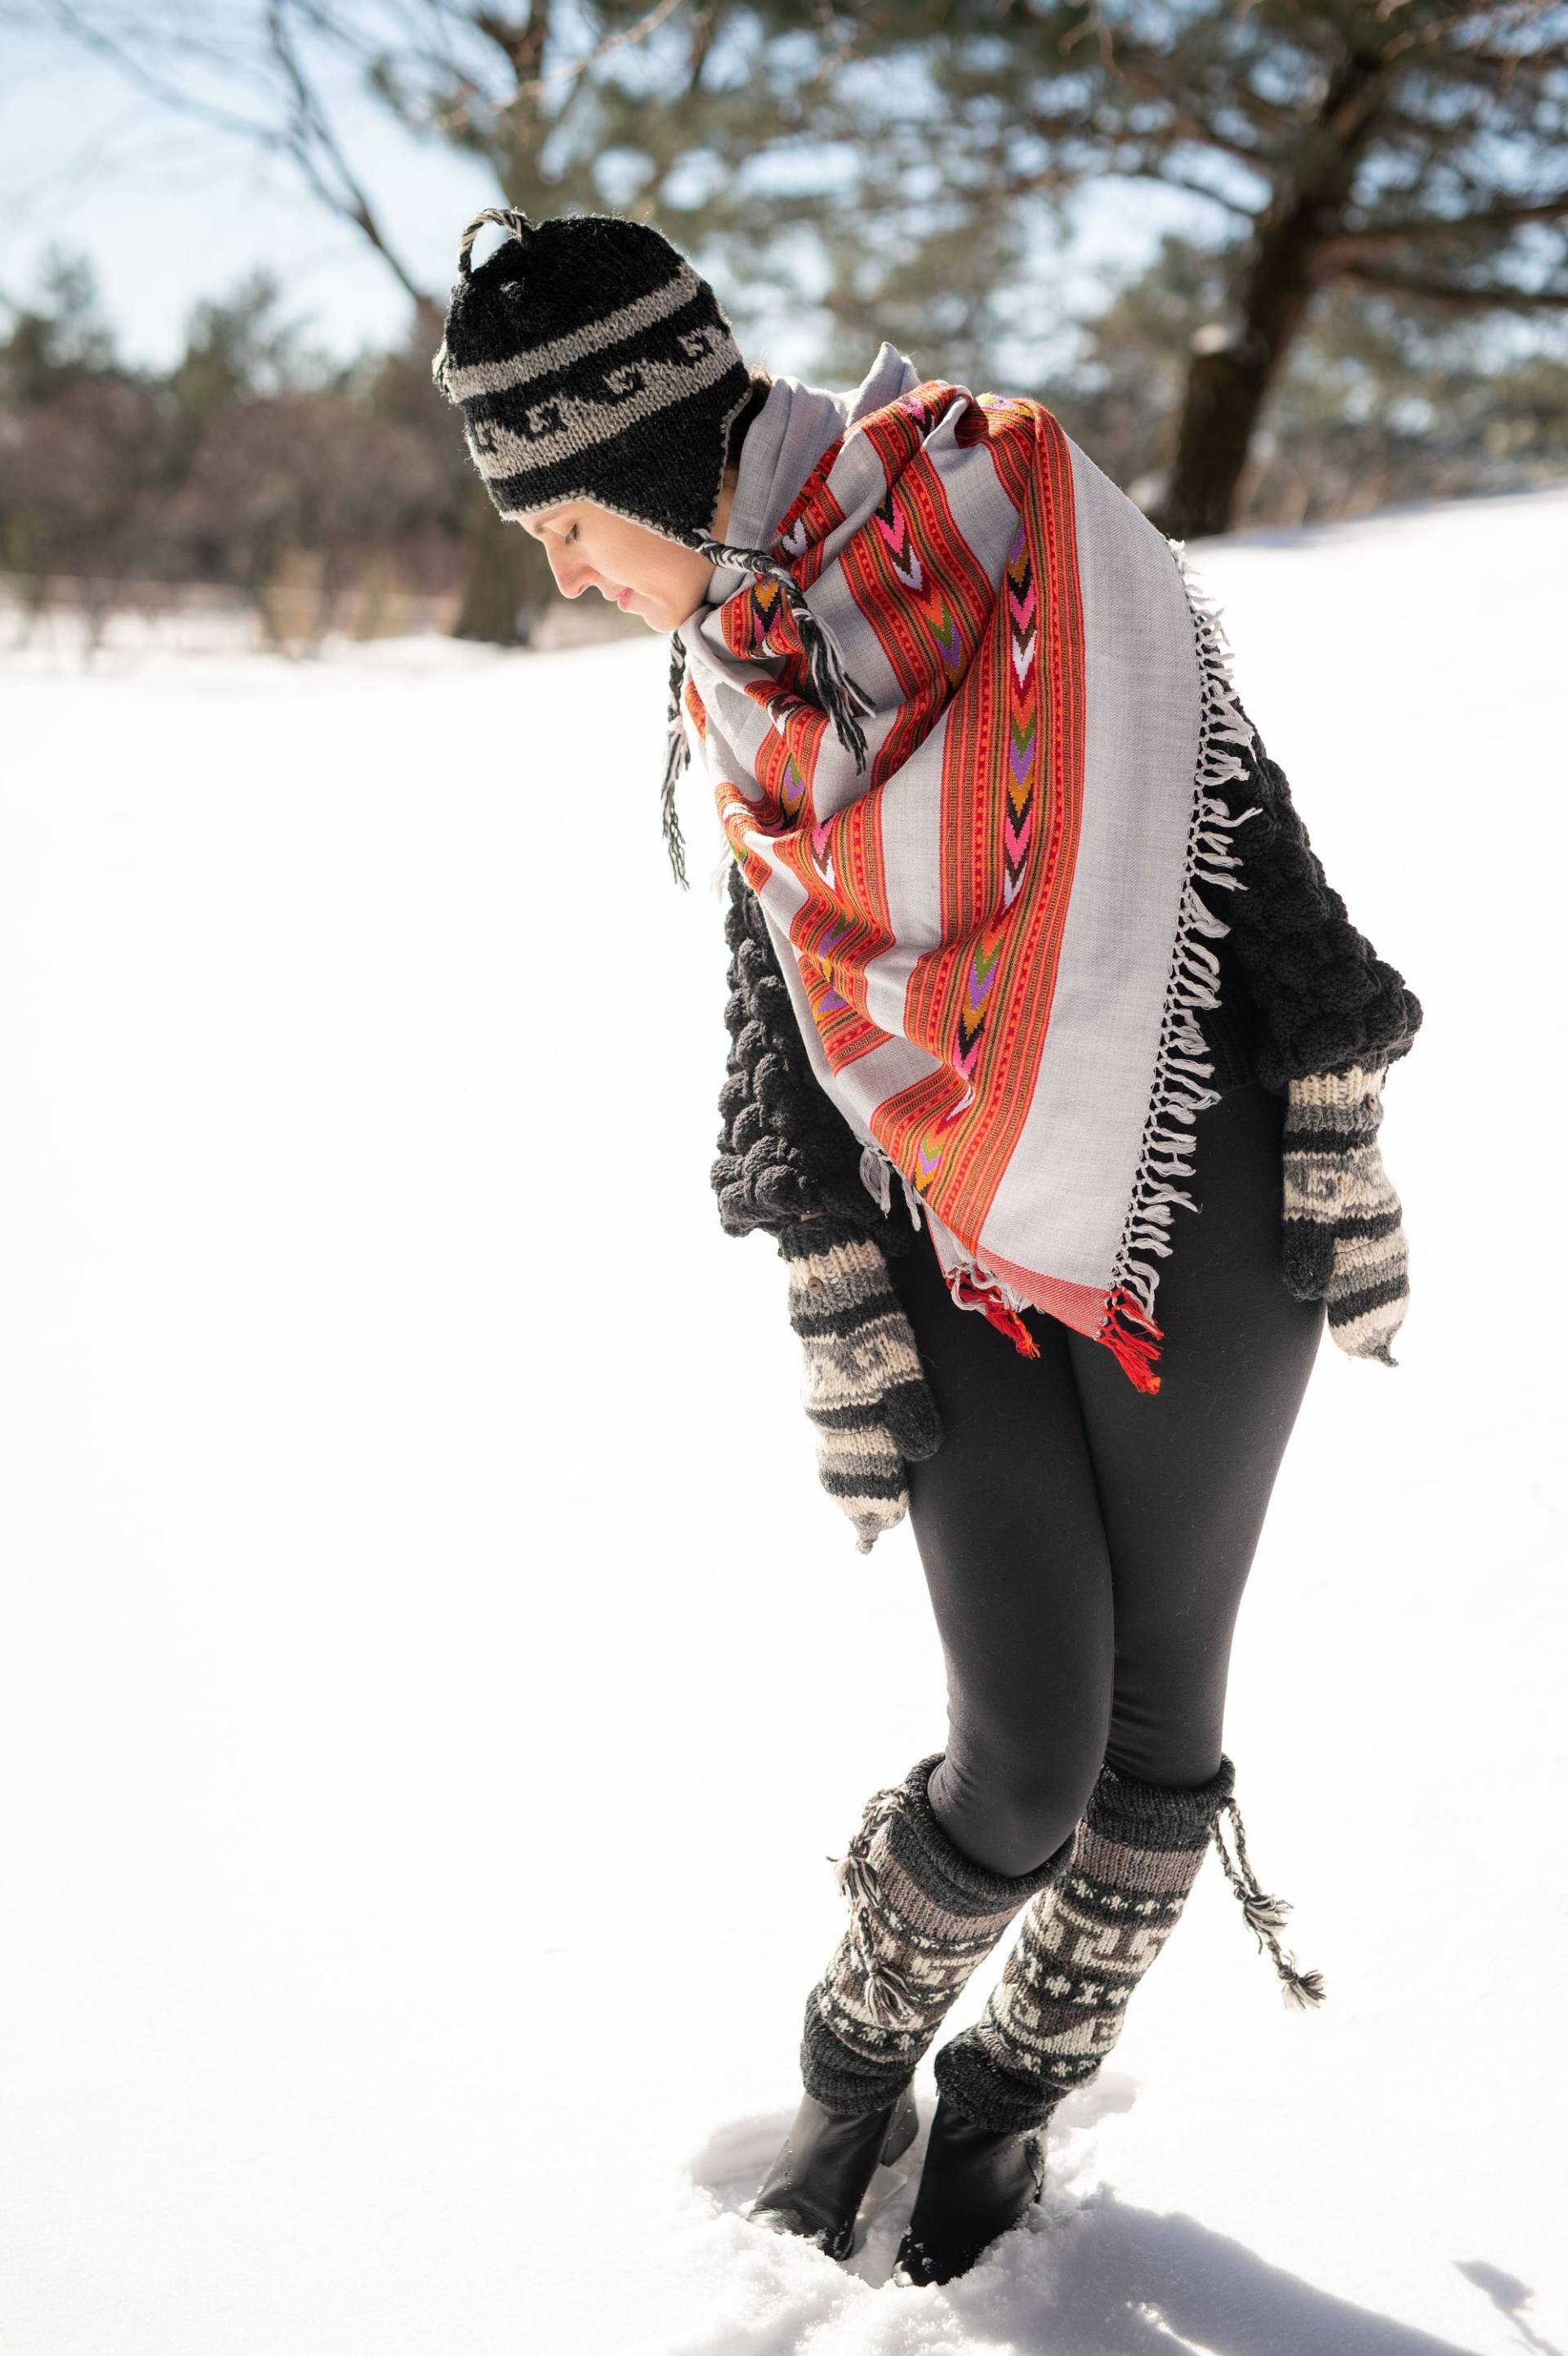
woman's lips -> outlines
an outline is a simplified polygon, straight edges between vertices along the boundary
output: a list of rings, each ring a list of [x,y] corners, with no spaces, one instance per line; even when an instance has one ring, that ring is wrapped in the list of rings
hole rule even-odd
[[[618,605],[624,609],[634,594],[628,588],[619,593],[616,600]]]

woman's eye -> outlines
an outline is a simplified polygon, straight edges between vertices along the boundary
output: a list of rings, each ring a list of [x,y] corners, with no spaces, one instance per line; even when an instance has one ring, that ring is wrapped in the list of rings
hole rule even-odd
[[[579,527],[575,521],[564,537],[567,544],[571,543],[577,536]]]

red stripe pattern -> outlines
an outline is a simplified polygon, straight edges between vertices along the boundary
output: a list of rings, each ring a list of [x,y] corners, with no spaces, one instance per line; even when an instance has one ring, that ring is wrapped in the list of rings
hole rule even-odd
[[[937,1060],[934,1071],[874,1108],[870,1133],[962,1245],[972,1254],[1024,1128],[1047,1036],[1072,887],[1084,793],[1085,651],[1069,443],[1043,404],[928,380],[853,427],[881,462],[886,488],[878,505],[834,552],[833,564],[893,674],[896,715],[854,798],[822,819],[812,787],[832,723],[811,701],[809,670],[789,606],[775,584],[759,579],[722,608],[726,643],[738,657],[779,657],[779,677],[757,675],[746,688],[769,719],[745,799],[729,780],[714,786],[720,819],[754,889],[766,884],[771,863],[795,877],[803,896],[789,934],[829,1068],[837,1075],[889,1039],[867,1013],[867,971],[894,943],[883,842],[886,788],[935,727],[943,723],[939,840],[940,944],[916,960],[906,991],[901,1033]],[[927,439],[958,402],[953,435],[961,449],[985,447],[1018,522],[995,586],[961,530]],[[825,540],[846,520],[827,485],[844,442],[825,450],[780,526],[774,543],[806,588],[822,573]],[[968,1297],[1029,1354],[1035,1345],[1013,1311],[969,1277]],[[768,837],[767,861],[747,849],[746,831]]]

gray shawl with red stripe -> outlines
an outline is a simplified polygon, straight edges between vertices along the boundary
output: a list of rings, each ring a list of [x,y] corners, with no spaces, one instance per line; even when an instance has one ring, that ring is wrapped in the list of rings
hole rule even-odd
[[[1239,778],[1251,734],[1230,691],[1221,637],[1181,557],[1036,402],[920,380],[909,360],[886,342],[863,385],[843,396],[782,379],[750,430],[726,540],[783,555],[858,695],[865,759],[822,707],[790,603],[775,580],[720,568],[706,605],[684,626],[681,717],[736,860],[764,910],[816,1076],[863,1144],[865,1183],[886,1205],[896,1174],[913,1218],[926,1221],[953,1297],[1034,1350],[1017,1312],[1028,1304],[1104,1343],[1140,1389],[1158,1388],[1155,1289],[1191,1162],[1193,1117],[1215,1099],[1194,1011],[1218,1002],[1212,939],[1228,930],[1206,894],[1238,886],[1229,833],[1252,812],[1230,810],[1217,789]]]

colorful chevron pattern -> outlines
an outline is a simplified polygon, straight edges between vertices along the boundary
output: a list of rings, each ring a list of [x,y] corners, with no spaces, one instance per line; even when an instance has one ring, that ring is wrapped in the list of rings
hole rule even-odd
[[[714,789],[722,824],[754,888],[777,866],[793,876],[804,895],[789,934],[824,1050],[835,1073],[884,1045],[890,1035],[867,1013],[867,970],[895,942],[882,846],[881,798],[916,750],[942,731],[942,944],[918,959],[906,993],[905,1034],[938,1060],[930,1076],[878,1106],[873,1127],[877,1141],[956,1233],[977,1235],[1020,1132],[1049,1018],[1052,983],[1070,893],[1082,787],[1083,657],[1068,444],[1050,411],[1027,398],[980,397],[934,380],[872,414],[854,429],[882,461],[886,490],[865,520],[835,552],[834,565],[895,675],[898,698],[892,725],[876,746],[865,791],[821,818],[816,791],[822,762],[836,757],[828,721],[811,698],[810,674],[790,608],[776,584],[759,577],[721,608],[725,641],[736,655],[781,657],[777,678],[759,671],[746,686],[770,721],[756,761],[757,796],[725,778]],[[999,592],[959,528],[927,442],[955,404],[958,445],[986,447],[1016,514]],[[821,576],[825,541],[845,519],[828,486],[843,440],[824,450],[774,538],[804,588]],[[972,1277],[967,1295],[1027,1354],[1035,1348],[1020,1318]],[[745,841],[760,828],[769,840],[764,861]]]
[[[999,805],[1002,894],[998,908],[975,942],[957,1010],[949,1061],[964,1083],[963,1094],[932,1123],[916,1147],[922,1189],[931,1185],[940,1173],[943,1147],[975,1099],[975,1076],[1009,918],[1026,875],[1036,798],[1035,762],[1038,735],[1036,674],[1037,603],[1034,587],[1026,530],[1022,520],[1009,553],[1004,603],[1010,636],[1004,796]]]
[[[765,576],[714,606],[689,651],[687,695],[725,836],[744,876],[787,934],[816,1068],[916,1206],[925,1205],[951,1295],[1035,1355],[1023,1311],[1041,1308],[1111,1348],[1136,1388],[1159,1389],[1153,1290],[1187,1140],[1165,1129],[1202,1089],[1170,1060],[1186,1048],[1191,935],[1204,924],[1193,886],[1227,865],[1196,830],[1220,819],[1197,786],[1201,691],[1188,599],[1168,545],[1075,449],[1047,407],[1028,397],[982,393],[909,372],[896,397],[855,407],[809,471],[770,542],[811,602],[819,669],[826,636],[846,674],[875,687],[858,769],[818,696],[793,605]],[[1093,861],[1083,861],[1090,744],[1083,553],[1095,586],[1097,707]],[[1117,598],[1148,623],[1135,676],[1125,669],[1125,637],[1104,634]],[[1081,864],[1086,881],[1055,1056],[1046,1057]],[[1103,1080],[1094,1062],[1100,1005],[1111,1006],[1116,1046]],[[693,676],[725,696],[725,727],[714,728]],[[1194,765],[1179,750],[1190,717]]]

